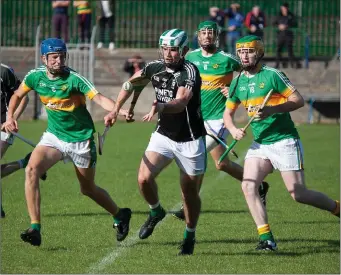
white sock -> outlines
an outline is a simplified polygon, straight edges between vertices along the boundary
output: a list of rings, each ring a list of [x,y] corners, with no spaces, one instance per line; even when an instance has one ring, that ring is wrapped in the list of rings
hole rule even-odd
[[[186,224],[186,231],[189,232],[195,232],[196,230],[196,228],[189,228]]]
[[[160,202],[157,202],[157,203],[153,205],[149,205],[150,209],[154,209],[158,207],[160,204]]]

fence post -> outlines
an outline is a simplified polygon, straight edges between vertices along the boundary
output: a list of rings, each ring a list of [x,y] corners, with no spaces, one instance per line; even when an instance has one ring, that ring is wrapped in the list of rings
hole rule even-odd
[[[309,46],[310,42],[309,40],[309,36],[310,35],[306,34],[305,39],[305,45],[304,50],[305,48],[304,52],[305,58],[305,68],[308,69],[309,67]]]
[[[90,41],[89,58],[89,69],[88,67],[89,73],[89,79],[93,84],[94,82],[94,75],[95,57],[95,44],[96,32],[97,28],[96,25],[95,25],[92,30]],[[94,102],[90,101],[87,106],[90,114],[92,115],[92,107],[93,103]]]
[[[35,43],[35,68],[37,68],[39,66],[40,62],[40,31],[41,27],[39,24],[36,30]],[[36,120],[38,119],[41,113],[41,106],[39,98],[37,92],[35,92],[34,95],[34,112],[33,119]]]

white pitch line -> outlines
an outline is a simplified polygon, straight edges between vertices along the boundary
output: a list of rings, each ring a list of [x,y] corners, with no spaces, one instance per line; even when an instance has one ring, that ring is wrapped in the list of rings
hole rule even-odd
[[[121,256],[125,253],[133,246],[139,241],[139,233],[140,229],[138,229],[133,235],[129,237],[120,244],[120,246],[113,251],[111,252],[102,259],[96,263],[91,266],[90,265],[89,272],[91,274],[97,274],[104,269],[109,265],[113,263],[117,258]],[[183,202],[178,203],[172,207],[171,211],[174,211],[178,210],[182,203]],[[237,161],[233,161],[236,163],[240,164],[240,162],[244,160],[244,158],[246,151],[241,154],[243,157],[239,157]],[[216,179],[220,179],[225,176],[227,176],[227,174],[226,173],[221,171],[217,176]],[[168,219],[171,215],[169,214],[165,216],[165,217],[162,221],[158,223],[157,227],[158,227],[164,223],[164,221]],[[202,187],[200,193],[201,194],[205,185],[202,185]],[[211,188],[214,184],[210,184],[209,187]],[[207,190],[207,187],[204,189]]]

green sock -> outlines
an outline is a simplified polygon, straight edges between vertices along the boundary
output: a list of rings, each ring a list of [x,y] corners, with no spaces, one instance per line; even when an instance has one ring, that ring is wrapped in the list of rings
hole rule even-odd
[[[160,204],[155,208],[150,210],[150,213],[152,217],[154,217],[162,214],[163,210],[163,209]]]
[[[116,224],[118,224],[122,221],[121,220],[119,217],[120,209],[117,214],[115,215],[117,216],[112,216],[114,220],[115,225]]]
[[[260,240],[264,241],[269,240],[273,242],[275,242],[274,239],[272,232],[271,231],[260,235],[259,234]]]
[[[31,226],[31,228],[36,230],[39,231],[41,230],[41,224],[39,223],[32,223]]]
[[[184,239],[195,239],[195,230],[193,231],[188,231],[187,227],[184,232]]]

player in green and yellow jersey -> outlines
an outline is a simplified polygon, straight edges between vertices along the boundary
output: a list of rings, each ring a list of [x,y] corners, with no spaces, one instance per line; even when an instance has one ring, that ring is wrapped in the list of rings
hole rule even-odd
[[[331,199],[322,193],[307,189],[304,178],[303,163],[303,148],[297,131],[289,113],[300,108],[304,105],[304,100],[300,94],[283,72],[264,65],[260,62],[264,55],[264,46],[262,41],[258,36],[249,35],[238,40],[236,44],[237,53],[243,65],[243,70],[239,76],[234,78],[230,86],[230,91],[224,114],[224,123],[234,139],[239,140],[245,136],[245,129],[238,129],[233,122],[233,116],[240,102],[250,117],[256,115],[256,120],[251,123],[254,140],[245,157],[244,172],[244,178],[242,184],[242,188],[251,214],[257,227],[260,240],[257,250],[276,250],[277,246],[268,223],[267,212],[258,194],[257,189],[264,178],[275,169],[279,170],[288,191],[295,201],[329,211],[339,217],[340,213],[339,202]],[[262,110],[258,110],[265,97],[272,89],[272,93],[270,99]]]
[[[8,133],[19,131],[14,114],[21,101],[29,91],[34,90],[39,94],[41,101],[45,106],[48,116],[48,126],[40,141],[33,152],[26,168],[25,191],[28,209],[31,220],[31,226],[21,234],[22,240],[36,246],[41,245],[41,236],[40,232],[41,226],[39,177],[60,160],[72,161],[74,165],[82,193],[92,199],[110,213],[114,219],[114,226],[117,230],[117,240],[121,241],[128,235],[131,212],[129,208],[119,208],[106,191],[95,184],[96,147],[94,141],[93,135],[95,131],[93,121],[86,107],[86,96],[107,111],[114,110],[115,102],[99,93],[91,82],[65,65],[67,57],[67,49],[65,44],[62,40],[55,38],[48,38],[41,43],[41,53],[44,66],[40,67],[29,72],[9,102],[7,121],[1,127]],[[105,124],[110,125],[109,119],[105,117]],[[121,114],[127,114],[124,110]]]
[[[226,97],[228,94],[228,88],[233,78],[233,73],[241,69],[241,65],[238,59],[235,55],[227,53],[218,49],[217,44],[219,34],[217,22],[209,21],[199,23],[197,32],[198,36],[198,41],[201,47],[193,51],[186,55],[187,60],[193,63],[198,67],[202,81],[201,92],[201,109],[207,134],[206,137],[206,146],[207,150],[211,155],[216,164],[216,168],[227,173],[241,182],[243,177],[243,168],[239,165],[231,161],[227,158],[218,165],[218,160],[225,150],[224,146],[218,142],[217,138],[224,141],[228,134],[223,122],[223,114],[225,109]],[[266,194],[268,190],[268,185],[265,181],[259,189],[264,205],[266,202]],[[184,218],[183,207],[180,210],[174,213],[174,216],[183,220]]]

